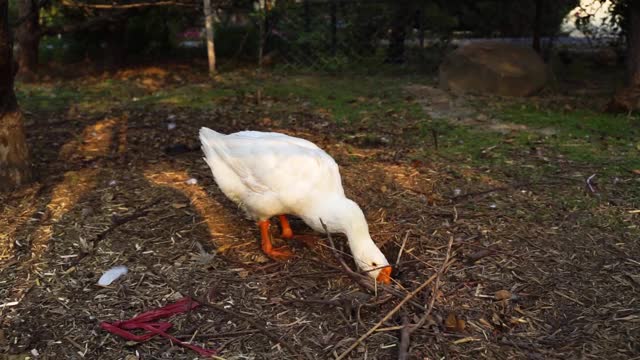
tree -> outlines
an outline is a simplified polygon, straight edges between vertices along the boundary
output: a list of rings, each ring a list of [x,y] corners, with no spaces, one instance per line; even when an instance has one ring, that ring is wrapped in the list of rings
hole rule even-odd
[[[205,18],[206,38],[208,59],[209,69],[209,73],[213,74],[216,70],[216,60],[214,39],[213,16],[213,11],[211,5],[211,0],[204,0],[204,12]]]
[[[17,0],[18,15],[16,37],[19,47],[17,54],[18,70],[20,75],[24,78],[30,79],[37,73],[39,61],[39,47],[41,39],[45,36],[84,31],[95,29],[104,29],[111,35],[108,39],[110,43],[121,43],[118,41],[113,41],[121,32],[119,29],[115,35],[113,31],[108,31],[116,24],[124,18],[122,14],[116,14],[120,17],[111,14],[100,16],[94,16],[78,21],[70,21],[66,20],[63,24],[51,25],[47,26],[40,23],[40,19],[41,11],[44,6],[54,6],[50,0],[45,0],[41,2],[38,0]],[[54,4],[62,9],[68,7],[75,7],[75,3],[67,5],[63,2]],[[112,57],[117,58],[117,53],[113,52]]]
[[[172,0],[102,1],[82,0],[78,1],[58,0],[16,0],[18,12],[16,39],[20,50],[17,54],[20,74],[30,76],[37,72],[39,43],[43,37],[74,33],[87,36],[95,35],[108,45],[105,58],[114,65],[122,64],[127,53],[125,49],[125,34],[130,34],[135,26],[134,22],[148,16],[148,18],[163,16],[160,30],[167,30],[169,18],[178,19],[188,12],[190,18],[203,11],[203,2],[195,0]],[[210,8],[204,12],[207,24],[208,50],[209,57],[215,69],[215,52],[213,52],[213,31],[212,20],[216,8],[233,6],[237,3],[243,3],[247,0],[204,0],[204,5]],[[166,9],[167,15],[163,15],[153,9],[158,10]],[[141,38],[141,34],[137,31],[133,37]],[[168,44],[170,39],[163,39],[163,44]],[[153,36],[158,37],[162,35],[160,31]],[[145,50],[140,46],[136,46],[136,50]],[[183,9],[186,11],[172,11],[175,9]]]
[[[13,46],[8,19],[8,0],[0,0],[0,190],[11,189],[26,183],[31,180],[31,171],[28,151],[23,126],[23,116],[18,106],[14,91],[14,81],[15,71],[17,67],[13,59]]]
[[[532,46],[535,51],[539,53],[541,52],[541,34],[542,28],[541,30],[542,25],[541,23],[543,10],[543,6],[544,0],[535,0],[535,12],[533,25],[533,29]]]
[[[40,39],[40,30],[39,19],[40,5],[37,0],[18,0],[18,14],[20,21],[17,32],[17,40],[20,47],[17,55],[19,67],[19,72],[27,76],[31,76],[36,72],[38,63],[38,50]]]
[[[395,4],[394,13],[391,22],[391,27],[388,51],[387,52],[387,62],[396,64],[403,63],[405,59],[405,40],[407,33],[407,29],[409,21],[412,17],[412,11],[414,11],[414,2],[407,0],[398,0]]]
[[[629,29],[627,35],[628,38],[627,42],[628,46],[627,71],[627,82],[630,87],[640,87],[640,2],[636,1],[629,1],[628,7]]]
[[[618,112],[640,111],[640,2],[636,0],[613,0],[609,9],[611,16],[610,23],[617,26],[621,33],[626,38],[627,52],[626,60],[627,62],[626,85],[617,91],[613,98],[607,106],[607,111]],[[597,0],[603,2],[605,0]]]
[[[524,37],[533,36],[537,30],[539,37],[556,35],[566,14],[578,4],[580,0],[525,0],[521,1],[503,0],[460,0],[448,2],[438,1],[447,9],[458,18],[459,22],[458,30],[472,31],[474,36],[487,37],[499,36],[506,37]]]

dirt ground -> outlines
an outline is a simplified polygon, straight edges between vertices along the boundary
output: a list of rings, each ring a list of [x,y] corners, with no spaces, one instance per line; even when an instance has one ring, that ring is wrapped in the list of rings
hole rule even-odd
[[[344,140],[363,131],[354,125],[329,123],[320,111],[262,105],[288,101],[263,95],[261,99],[248,95],[229,97],[210,110],[153,107],[129,109],[125,106],[89,116],[69,111],[55,115],[30,113],[27,131],[39,180],[30,187],[0,197],[0,351],[0,359],[194,359],[197,354],[157,336],[144,343],[130,342],[101,330],[100,323],[124,320],[188,296],[206,298],[213,303],[170,318],[172,336],[217,351],[222,359],[334,359],[388,314],[401,300],[431,277],[440,274],[345,357],[352,359],[397,359],[401,343],[409,346],[410,359],[640,359],[640,250],[637,208],[626,192],[633,175],[611,182],[601,181],[595,195],[583,181],[592,171],[588,165],[563,162],[562,171],[540,182],[522,181],[505,173],[436,155],[420,159],[424,145],[411,141],[397,123],[375,124],[365,130],[384,135],[388,141],[374,143]],[[247,129],[279,131],[309,139],[328,151],[339,162],[347,194],[362,206],[369,221],[372,237],[395,266],[395,295],[381,288],[375,293],[362,288],[341,269],[326,239],[318,234],[316,247],[296,246],[296,258],[279,264],[264,257],[258,247],[259,229],[219,192],[200,152],[196,134],[202,125],[224,132]],[[95,284],[105,270],[124,263],[130,272],[107,288]],[[350,266],[345,239],[336,235],[336,243]],[[292,223],[295,232],[314,234],[299,220]],[[538,166],[533,157],[525,164]]]

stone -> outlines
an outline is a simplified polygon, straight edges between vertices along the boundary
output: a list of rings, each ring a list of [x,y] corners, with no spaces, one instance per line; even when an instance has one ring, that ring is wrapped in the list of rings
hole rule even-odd
[[[481,42],[467,45],[459,48],[448,54],[441,65],[439,71],[439,79],[440,87],[459,94],[468,93],[483,95],[487,94],[519,97],[532,95],[541,90],[546,84],[548,79],[547,68],[540,56],[532,48],[510,44],[494,42]]]

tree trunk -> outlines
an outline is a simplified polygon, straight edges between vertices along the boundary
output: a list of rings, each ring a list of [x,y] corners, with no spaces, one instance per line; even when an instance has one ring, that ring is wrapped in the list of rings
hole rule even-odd
[[[262,69],[263,63],[265,41],[266,33],[265,34],[266,28],[265,23],[266,19],[266,15],[265,0],[260,0],[258,1],[260,16],[258,20],[259,24],[258,55],[258,65],[259,69]]]
[[[423,52],[425,41],[425,30],[424,17],[423,10],[421,9],[417,11],[416,16],[416,23],[418,30],[418,35],[420,51],[420,54],[423,54]]]
[[[404,62],[405,43],[406,33],[406,24],[407,26],[410,10],[408,1],[397,1],[395,14],[391,26],[391,30],[386,62],[390,63],[399,64]]]
[[[117,69],[123,66],[126,62],[126,56],[125,41],[124,36],[126,32],[122,30],[127,27],[125,22],[121,22],[117,23],[111,24],[106,28],[106,44],[107,42],[105,57],[107,66],[113,69]]]
[[[330,6],[331,30],[331,52],[332,56],[335,56],[337,52],[337,0],[331,0]]]
[[[206,29],[206,35],[207,49],[209,69],[209,74],[214,74],[216,71],[216,61],[214,37],[213,18],[213,11],[211,5],[211,0],[204,0],[205,25]]]
[[[543,0],[535,0],[535,16],[533,24],[533,33],[532,46],[535,51],[539,54],[541,53],[541,28],[542,12]]]
[[[31,177],[29,158],[23,127],[23,117],[16,100],[13,87],[15,65],[13,59],[13,47],[8,21],[8,0],[0,0],[0,190],[8,190],[27,183]]]
[[[310,7],[309,0],[304,0],[304,26],[305,32],[310,32],[311,30],[311,20]]]
[[[18,10],[19,18],[23,20],[17,31],[17,39],[19,46],[18,56],[19,72],[22,76],[31,77],[37,72],[39,51],[40,34],[39,17],[39,10],[37,0],[18,0]]]
[[[627,82],[626,86],[618,90],[606,107],[607,112],[622,112],[627,113],[640,111],[640,1],[630,1],[629,8],[629,12],[630,25],[627,36]]]
[[[628,81],[628,85],[632,87],[640,87],[640,1],[630,1],[629,10],[631,12],[630,17],[630,28],[628,33],[629,39],[628,55],[627,60]]]

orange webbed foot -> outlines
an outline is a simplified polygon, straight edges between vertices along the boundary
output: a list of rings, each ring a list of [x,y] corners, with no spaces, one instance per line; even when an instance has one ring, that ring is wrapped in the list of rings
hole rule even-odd
[[[265,252],[265,254],[274,260],[279,261],[285,261],[291,258],[294,254],[290,249],[288,246],[283,246],[276,248],[272,248],[270,252]]]
[[[286,246],[277,247],[273,247],[271,235],[270,230],[270,225],[271,225],[269,220],[262,220],[264,221],[259,221],[258,226],[259,224],[261,235],[261,246],[264,253],[269,257],[277,261],[285,261],[293,256],[293,252]]]

